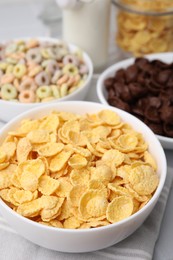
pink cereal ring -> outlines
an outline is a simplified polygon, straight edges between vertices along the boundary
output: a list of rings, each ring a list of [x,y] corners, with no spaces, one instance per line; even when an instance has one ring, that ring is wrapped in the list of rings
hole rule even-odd
[[[46,72],[52,75],[54,75],[54,74],[59,68],[58,63],[54,60],[50,60],[47,66],[46,67]]]
[[[32,78],[27,78],[20,84],[19,89],[20,92],[27,90],[30,90],[35,91],[37,88],[37,86]]]
[[[79,70],[80,74],[82,74],[83,75],[88,73],[88,67],[87,66],[83,64],[83,65],[80,66]]]
[[[31,103],[35,101],[35,93],[31,90],[26,90],[22,91],[19,95],[19,97],[18,97],[20,102],[23,103]]]
[[[74,64],[76,66],[80,65],[79,64],[79,60],[73,55],[69,55],[71,54],[67,55],[63,58],[63,62],[65,66],[66,65],[70,63]]]
[[[50,81],[50,79],[48,73],[44,71],[43,71],[38,74],[37,75],[35,78],[35,81],[38,86],[47,85],[49,85]]]

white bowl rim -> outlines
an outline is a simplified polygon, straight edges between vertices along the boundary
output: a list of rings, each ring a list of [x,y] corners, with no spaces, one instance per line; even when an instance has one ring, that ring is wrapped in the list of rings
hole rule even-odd
[[[127,59],[117,62],[109,67],[101,73],[101,74],[98,79],[97,84],[96,91],[97,89],[97,95],[102,104],[108,105],[110,106],[106,99],[105,98],[103,94],[102,83],[107,75],[108,74],[115,73],[115,71],[117,68],[117,66],[119,70],[121,65],[122,67],[125,65],[129,66],[130,65],[134,62],[135,58],[127,58]],[[173,61],[173,52],[168,52],[164,53],[157,53],[145,55],[144,58],[155,59],[163,58],[168,57],[171,55],[172,57],[172,63]],[[157,134],[155,134],[161,142],[167,142],[173,146],[173,138],[159,135]]]
[[[42,104],[49,103],[53,103],[56,101],[66,101],[66,99],[71,98],[82,91],[85,87],[90,81],[93,75],[93,63],[90,57],[86,51],[82,50],[84,58],[85,60],[86,58],[89,69],[89,72],[86,80],[83,85],[73,92],[69,94],[64,97],[48,101],[48,102],[43,103],[39,102],[31,103],[24,103],[11,101],[5,100],[0,99],[0,103],[5,104],[9,104],[22,107],[27,107],[29,108],[33,106],[38,106]],[[61,43],[61,42],[65,43],[68,47],[76,49],[81,49],[80,47],[74,44],[70,43],[67,42],[61,39],[50,37],[45,37],[39,36],[41,37],[25,37],[15,38],[10,41],[15,42],[20,40],[27,41],[28,41],[32,39],[35,39],[41,42],[56,43]],[[1,43],[10,42],[8,41],[1,41]]]
[[[4,208],[10,213],[14,214],[15,216],[20,218],[23,221],[34,225],[34,226],[49,230],[50,229],[55,231],[56,230],[60,232],[61,231],[67,233],[89,233],[87,232],[93,233],[98,231],[99,228],[99,230],[110,229],[117,226],[121,226],[125,223],[127,223],[133,220],[139,216],[141,214],[153,203],[156,198],[160,196],[162,189],[163,189],[166,178],[167,172],[167,163],[165,154],[162,147],[160,143],[151,130],[151,129],[140,120],[134,116],[125,111],[122,110],[114,107],[109,107],[103,104],[87,101],[66,101],[52,104],[48,104],[43,107],[37,107],[24,112],[13,119],[3,127],[0,130],[0,135],[12,124],[20,120],[20,121],[29,115],[32,114],[36,113],[44,109],[59,106],[65,104],[70,105],[77,104],[81,106],[85,103],[85,104],[89,106],[91,105],[101,109],[109,109],[121,114],[128,115],[128,117],[131,117],[140,122],[143,126],[150,134],[154,135],[155,140],[160,148],[160,151],[162,155],[163,159],[163,174],[159,180],[159,184],[154,194],[148,203],[141,209],[129,217],[122,220],[118,222],[110,224],[106,226],[99,227],[90,229],[68,229],[46,226],[47,225],[42,225],[25,217],[24,217],[17,213],[13,210],[1,199],[0,200],[0,205]]]

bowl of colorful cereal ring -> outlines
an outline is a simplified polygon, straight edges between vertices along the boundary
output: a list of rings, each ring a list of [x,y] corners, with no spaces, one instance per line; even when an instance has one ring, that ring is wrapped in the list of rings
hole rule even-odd
[[[26,38],[3,43],[0,46],[0,119],[6,122],[13,118],[15,116],[31,108],[45,104],[45,102],[55,102],[73,100],[83,100],[89,90],[91,79],[93,72],[93,66],[90,57],[78,47],[53,38],[42,37],[34,39],[32,38]]]
[[[162,146],[152,131],[141,121],[125,111],[98,103],[82,101],[67,101],[65,102],[53,103],[27,111],[10,121],[0,132],[0,212],[6,220],[20,235],[38,245],[58,251],[78,253],[99,250],[117,243],[132,234],[144,221],[151,212],[159,198],[166,178],[166,159]]]
[[[100,76],[97,83],[97,95],[101,103],[113,106],[124,110],[132,114],[137,117],[149,126],[157,136],[162,145],[166,149],[173,149],[173,75],[173,53],[159,53],[157,54],[152,54],[139,58],[131,58],[117,63],[105,70]]]

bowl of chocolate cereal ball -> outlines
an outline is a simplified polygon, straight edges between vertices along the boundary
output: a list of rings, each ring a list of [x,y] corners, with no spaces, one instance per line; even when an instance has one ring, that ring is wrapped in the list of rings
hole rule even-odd
[[[165,154],[161,145],[154,133],[142,122],[132,115],[120,109],[94,102],[78,101],[65,101],[63,102],[47,104],[27,111],[16,117],[8,123],[0,131],[0,212],[6,220],[21,236],[38,245],[56,251],[77,253],[94,251],[108,247],[121,241],[132,234],[145,220],[152,211],[158,200],[164,185],[167,170]]]
[[[101,103],[122,109],[132,114],[141,120],[150,127],[150,128],[156,135],[165,149],[173,149],[173,53],[159,53],[157,54],[151,54],[144,57],[132,58],[118,62],[104,71],[100,76],[97,83],[97,94]]]
[[[82,50],[78,47],[54,38],[42,37],[37,38],[30,38],[16,39],[0,44],[0,104],[1,110],[0,115],[0,119],[6,122],[21,113],[31,108],[43,105],[47,102],[54,102],[74,100],[83,100],[88,92],[93,72],[93,66],[90,57]]]

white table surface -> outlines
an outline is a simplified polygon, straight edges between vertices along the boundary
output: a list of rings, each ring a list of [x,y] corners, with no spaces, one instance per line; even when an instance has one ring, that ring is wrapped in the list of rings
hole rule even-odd
[[[41,1],[35,0],[36,1],[31,0],[24,3],[20,0],[20,4],[15,3],[11,0],[11,4],[6,3],[0,6],[0,19],[2,27],[0,31],[0,40],[10,39],[14,37],[31,36],[46,36],[51,35],[56,36],[60,27],[59,28],[58,21],[58,16],[54,16],[51,14],[51,17],[54,17],[54,20],[47,22],[50,24],[46,25],[40,22],[40,19],[38,19],[38,15],[43,6],[40,5]],[[153,260],[173,260],[173,186],[172,186],[169,197],[158,240],[156,244]],[[85,100],[99,102],[96,93],[96,82],[97,78],[95,77],[93,80],[91,88]],[[167,159],[168,167],[172,168],[173,173],[173,151],[165,151]],[[115,57],[112,51],[113,49],[112,47],[110,56],[115,61],[119,59],[119,55],[117,52]],[[0,129],[5,123],[0,122]],[[114,40],[114,34],[112,34],[112,43]],[[51,9],[47,14],[51,13],[53,11]],[[110,60],[110,63],[113,63],[113,60]],[[18,13],[20,13],[20,17],[18,17]],[[113,16],[113,22],[114,20],[114,14]],[[23,21],[21,24],[21,20]],[[46,0],[43,1],[46,2]],[[50,28],[47,27],[50,26]]]

